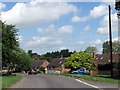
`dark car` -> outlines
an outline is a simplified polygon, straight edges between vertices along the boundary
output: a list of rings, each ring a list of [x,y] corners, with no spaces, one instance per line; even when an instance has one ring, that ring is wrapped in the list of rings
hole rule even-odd
[[[84,74],[84,69],[79,69],[77,70],[71,71],[71,74]]]

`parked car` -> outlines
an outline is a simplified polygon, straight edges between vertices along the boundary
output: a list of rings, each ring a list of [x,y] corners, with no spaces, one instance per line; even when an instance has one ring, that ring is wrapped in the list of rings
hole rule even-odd
[[[33,69],[32,69],[28,71],[28,75],[33,74],[37,74],[37,70]]]
[[[2,75],[11,75],[12,73],[12,71],[8,68],[10,67],[3,67],[2,70]]]
[[[77,70],[71,71],[71,74],[84,74],[84,69],[79,69]]]
[[[2,71],[2,75],[3,75],[7,74],[8,70],[7,69],[3,69]]]

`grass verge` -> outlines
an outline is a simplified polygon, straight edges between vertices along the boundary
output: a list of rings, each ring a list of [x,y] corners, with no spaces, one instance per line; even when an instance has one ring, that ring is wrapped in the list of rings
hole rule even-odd
[[[118,84],[119,79],[118,81],[118,79],[114,79],[109,77],[95,76],[90,75],[86,75],[72,74],[59,74],[61,75],[70,77],[74,77],[75,78],[89,80],[99,82],[112,83]]]
[[[0,90],[2,89],[2,76],[0,76]]]
[[[11,86],[16,83],[22,79],[22,76],[2,76],[2,88],[7,88]]]

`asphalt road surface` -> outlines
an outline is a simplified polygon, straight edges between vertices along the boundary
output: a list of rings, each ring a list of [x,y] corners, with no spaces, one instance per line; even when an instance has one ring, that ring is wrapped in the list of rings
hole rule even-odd
[[[79,80],[76,80],[76,79],[63,76],[46,75],[24,75],[22,80],[11,87],[9,88],[93,88],[91,89],[93,90],[93,89],[97,90],[99,90],[95,88],[97,87],[90,86],[83,83],[79,82]]]

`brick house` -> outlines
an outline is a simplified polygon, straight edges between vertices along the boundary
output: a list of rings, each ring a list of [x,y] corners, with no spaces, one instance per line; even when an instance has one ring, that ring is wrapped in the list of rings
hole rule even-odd
[[[65,59],[63,58],[56,58],[54,59],[49,63],[48,68],[48,73],[63,73],[65,68],[64,69],[64,65]]]
[[[34,69],[37,68],[35,69],[40,69],[41,67],[45,68],[46,71],[47,69],[48,64],[49,66],[49,62],[46,60],[33,60],[32,65],[33,70]]]
[[[110,55],[108,54],[97,54],[94,56],[94,60],[93,60],[95,64],[103,63],[107,63],[110,62]],[[112,55],[113,57],[113,62],[118,62],[118,54],[114,54]]]
[[[110,59],[110,55],[108,54],[97,54],[95,55],[94,56],[93,60],[94,62],[94,63],[98,69],[98,73],[101,74],[109,74],[110,76],[110,70],[111,66],[107,64],[111,62]],[[118,63],[120,59],[119,60],[119,56],[120,55],[116,54],[111,55],[113,56],[113,63]],[[113,69],[114,71],[114,75],[118,75],[118,71],[117,71]],[[99,65],[101,64],[104,66]]]

